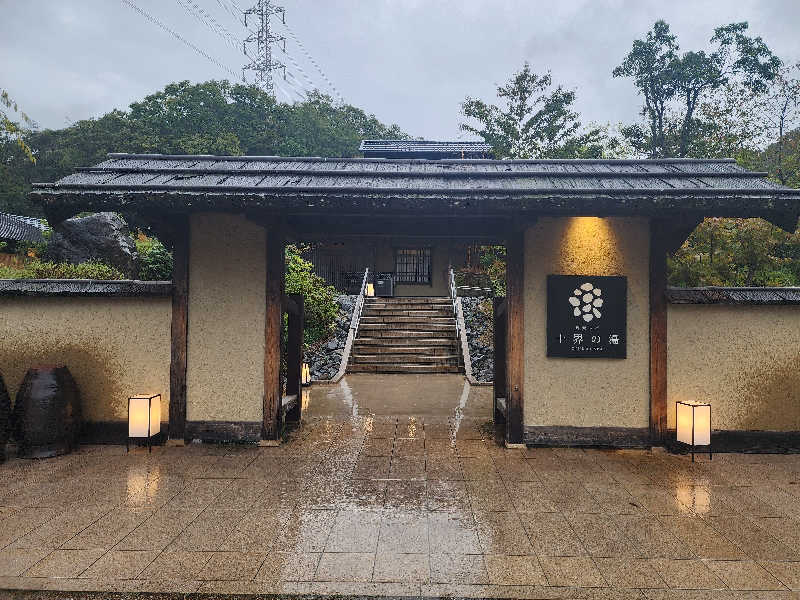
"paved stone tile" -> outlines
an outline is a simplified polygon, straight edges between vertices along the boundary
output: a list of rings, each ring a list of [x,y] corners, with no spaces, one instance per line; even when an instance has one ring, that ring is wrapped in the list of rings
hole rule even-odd
[[[20,575],[30,567],[50,553],[51,549],[17,548],[7,548],[0,551],[0,577],[11,576],[15,577]]]
[[[498,585],[547,585],[546,577],[537,557],[532,555],[519,556],[489,554],[484,556],[489,582]]]
[[[324,552],[321,557],[315,576],[315,581],[367,582],[372,580],[372,576],[375,557],[374,553],[356,552],[332,553]]]
[[[648,559],[594,558],[595,564],[610,586],[616,588],[665,588],[666,584],[654,566]]]
[[[380,531],[377,548],[377,553],[429,553],[428,519],[423,512],[391,512],[382,516]]]
[[[567,516],[567,519],[589,555],[597,557],[635,557],[640,555],[639,549],[625,534],[624,530],[618,528],[605,514],[592,514],[576,513]]]
[[[431,582],[437,583],[483,584],[488,582],[488,575],[482,554],[442,554],[437,552],[430,555]]]
[[[84,550],[55,550],[25,571],[24,575],[28,577],[52,577],[64,578],[77,577],[105,553],[100,549],[86,549]]]
[[[266,556],[254,579],[258,581],[270,581],[277,585],[282,581],[312,581],[316,572],[321,553],[291,552],[273,552]]]
[[[516,512],[475,512],[475,518],[479,539],[483,553],[488,554],[517,554],[522,555],[533,554],[533,548],[523,527],[519,517]]]
[[[593,587],[607,587],[607,583],[591,558],[585,557],[562,557],[542,556],[540,561],[549,585],[554,586]]]
[[[381,525],[381,513],[373,511],[339,511],[325,545],[325,552],[375,552]]]
[[[482,552],[477,532],[477,526],[472,516],[464,516],[456,513],[432,512],[428,514],[428,523],[429,541],[432,552],[450,554],[473,554]]]
[[[253,579],[261,567],[267,555],[263,553],[247,552],[211,552],[209,559],[199,573],[197,578],[201,580],[213,580],[217,581],[228,580],[243,580],[248,581]]]
[[[541,556],[587,556],[587,551],[567,520],[561,513],[519,513],[521,522],[536,553]]]
[[[403,481],[388,481],[386,490],[385,505],[386,509],[409,510],[421,510],[425,507],[427,496],[427,489],[426,482],[422,480],[407,480]]]
[[[377,582],[410,582],[427,583],[430,579],[429,553],[393,553],[379,552],[375,557],[373,580]]]
[[[288,552],[294,551],[299,552],[322,552],[335,520],[337,511],[331,510],[298,510],[291,513],[287,519],[285,529],[279,534],[274,547]]]
[[[707,561],[706,566],[718,576],[732,590],[771,590],[786,589],[781,583],[766,570],[754,561]]]
[[[712,571],[706,565],[704,561],[691,559],[687,560],[659,559],[653,559],[652,562],[661,577],[671,589],[722,589],[726,587],[723,581]]]
[[[157,556],[159,552],[153,551],[115,551],[109,552],[101,557],[85,571],[80,576],[86,578],[106,580],[125,579],[136,579]]]
[[[205,565],[211,557],[211,553],[195,551],[173,551],[160,553],[155,559],[141,574],[141,578],[150,580],[185,581],[197,581]]]

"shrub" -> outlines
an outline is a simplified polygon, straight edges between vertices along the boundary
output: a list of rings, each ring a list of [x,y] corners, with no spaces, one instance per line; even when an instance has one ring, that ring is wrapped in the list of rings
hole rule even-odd
[[[35,260],[20,268],[8,267],[0,267],[0,278],[5,279],[82,279],[105,280],[120,280],[125,278],[122,272],[101,262],[88,262],[75,265],[67,263],[42,262]]]
[[[306,345],[313,345],[315,342],[327,338],[331,331],[339,310],[336,300],[337,293],[334,287],[327,285],[324,279],[313,273],[313,264],[301,257],[301,249],[294,245],[287,245],[286,250],[286,269],[285,288],[287,294],[302,294],[305,304],[305,324],[304,341]]]
[[[159,240],[154,238],[150,238],[140,234],[136,240],[136,245],[140,260],[139,275],[139,279],[147,281],[167,281],[172,279],[173,265],[173,256]]]

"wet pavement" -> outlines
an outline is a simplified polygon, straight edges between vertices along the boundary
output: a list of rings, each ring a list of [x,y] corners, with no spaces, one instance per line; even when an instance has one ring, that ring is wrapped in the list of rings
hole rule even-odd
[[[459,377],[442,378],[436,409],[418,402],[414,411],[398,404],[392,392],[375,393],[375,380],[347,377],[347,386],[314,387],[307,409],[308,422],[279,447],[193,444],[183,448],[138,449],[128,455],[120,446],[87,446],[68,456],[41,461],[11,460],[0,467],[0,589],[547,598],[797,598],[800,587],[800,455],[715,455],[712,462],[659,452],[562,449],[508,450],[498,444],[487,418],[490,388],[466,389]]]

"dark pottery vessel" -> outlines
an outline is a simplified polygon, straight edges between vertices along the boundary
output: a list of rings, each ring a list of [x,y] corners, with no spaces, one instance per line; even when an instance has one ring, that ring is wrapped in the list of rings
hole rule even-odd
[[[11,432],[11,403],[9,395],[3,379],[2,374],[0,374],[0,463],[6,459],[6,448]]]
[[[82,424],[80,399],[77,387],[68,369],[64,366],[42,366],[29,369],[24,378],[16,397],[13,414],[14,431],[18,446],[18,456],[22,458],[44,458],[68,453],[78,444],[78,435]]]

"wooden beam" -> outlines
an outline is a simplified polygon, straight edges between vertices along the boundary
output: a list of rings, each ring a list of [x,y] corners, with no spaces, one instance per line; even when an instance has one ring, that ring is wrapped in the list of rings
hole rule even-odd
[[[667,302],[666,298],[667,276],[667,248],[669,244],[669,229],[668,224],[658,219],[652,219],[650,225],[649,287],[650,343],[650,415],[649,424],[651,439],[656,443],[660,443],[664,437],[667,425]]]
[[[189,273],[189,255],[190,233],[189,216],[185,215],[176,219],[170,230],[172,234],[173,256],[173,281],[171,338],[169,425],[169,435],[171,439],[184,440],[186,431],[187,405],[187,357],[188,323]]]
[[[506,341],[506,391],[507,397],[506,444],[523,444],[524,425],[523,420],[524,416],[523,405],[524,391],[523,387],[524,373],[524,229],[510,233],[506,246],[507,258],[506,283],[507,318]]]
[[[274,224],[267,228],[266,250],[265,333],[264,364],[264,388],[263,411],[262,440],[277,440],[280,433],[281,395],[280,367],[281,363],[282,306],[284,290],[285,264],[284,251],[284,231],[280,224]]]

